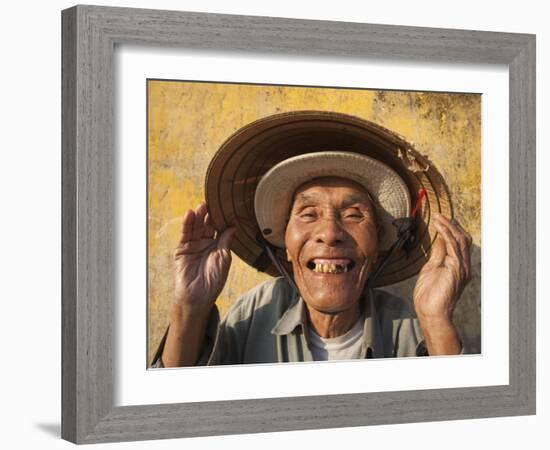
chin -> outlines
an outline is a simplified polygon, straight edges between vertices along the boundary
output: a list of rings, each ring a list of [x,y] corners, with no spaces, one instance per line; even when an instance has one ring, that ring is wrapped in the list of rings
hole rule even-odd
[[[324,290],[316,287],[304,288],[299,287],[305,302],[311,307],[320,312],[328,314],[336,314],[340,312],[345,311],[357,304],[361,298],[362,290],[356,289],[339,289],[336,293],[332,290]]]

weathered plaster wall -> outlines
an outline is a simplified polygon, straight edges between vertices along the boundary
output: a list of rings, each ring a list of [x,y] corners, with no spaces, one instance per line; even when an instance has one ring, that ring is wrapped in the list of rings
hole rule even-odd
[[[455,318],[469,351],[480,352],[480,301],[481,137],[481,95],[316,88],[183,82],[148,81],[148,361],[150,361],[166,327],[173,293],[173,250],[178,238],[182,216],[187,209],[196,207],[204,198],[204,178],[210,160],[224,140],[241,127],[255,120],[275,113],[305,109],[335,111],[350,114],[372,121],[395,131],[414,143],[417,150],[428,156],[445,178],[450,189],[456,218],[473,236],[473,279],[463,294]],[[240,294],[269,277],[250,268],[235,255],[228,281],[217,303],[223,315]],[[410,299],[415,278],[386,288]]]

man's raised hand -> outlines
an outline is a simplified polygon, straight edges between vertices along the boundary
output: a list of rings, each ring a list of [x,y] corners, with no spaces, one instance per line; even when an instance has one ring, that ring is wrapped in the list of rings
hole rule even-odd
[[[441,354],[456,354],[460,352],[461,345],[457,330],[452,321],[453,312],[463,290],[471,279],[470,250],[472,238],[456,221],[452,221],[437,213],[434,219],[434,225],[439,234],[433,246],[431,256],[419,274],[413,295],[414,305],[425,339],[430,355]]]
[[[218,237],[211,224],[205,201],[194,210],[189,209],[183,217],[180,240],[174,252],[175,268],[175,302],[183,307],[195,310],[209,310],[216,300],[225,285],[231,263],[231,256],[230,245],[236,230],[233,226],[227,229]]]

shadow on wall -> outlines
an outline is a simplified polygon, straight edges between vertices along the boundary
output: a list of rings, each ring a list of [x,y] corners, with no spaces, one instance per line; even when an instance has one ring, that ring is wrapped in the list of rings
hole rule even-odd
[[[465,353],[472,354],[481,354],[481,251],[480,247],[476,245],[472,245],[471,252],[471,261],[472,277],[470,282],[463,292],[455,311],[453,319],[463,340]],[[417,276],[410,279],[394,285],[382,287],[382,290],[389,292],[402,298],[412,300],[412,295],[416,282]]]

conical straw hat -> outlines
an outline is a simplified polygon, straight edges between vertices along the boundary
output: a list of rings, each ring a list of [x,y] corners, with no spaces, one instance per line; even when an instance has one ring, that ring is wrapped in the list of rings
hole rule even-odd
[[[205,184],[206,201],[214,228],[220,232],[233,225],[237,230],[231,250],[252,267],[258,268],[263,250],[258,238],[262,237],[277,247],[277,258],[292,272],[283,248],[280,219],[287,205],[281,202],[274,214],[260,200],[277,205],[277,192],[288,192],[283,183],[276,175],[293,174],[293,181],[303,183],[292,167],[305,171],[308,162],[317,161],[318,174],[340,174],[363,184],[378,204],[377,209],[388,231],[385,236],[396,236],[388,226],[392,219],[410,210],[417,202],[419,194],[424,189],[426,194],[416,213],[417,221],[414,246],[393,255],[376,281],[377,286],[392,284],[406,279],[416,274],[426,262],[436,231],[430,223],[430,217],[438,211],[450,219],[453,215],[450,197],[442,176],[428,159],[417,151],[412,144],[394,132],[366,120],[345,114],[321,111],[296,111],[269,116],[253,122],[239,129],[224,142],[212,159],[207,172]],[[273,264],[261,268],[273,276],[280,276]],[[380,247],[382,254],[391,244],[392,238],[386,238]],[[255,209],[256,192],[263,177],[258,203]],[[334,172],[327,171],[329,160],[334,161]],[[371,181],[376,173],[379,180]],[[315,172],[310,172],[307,176],[314,176]],[[261,232],[271,228],[270,233]]]

